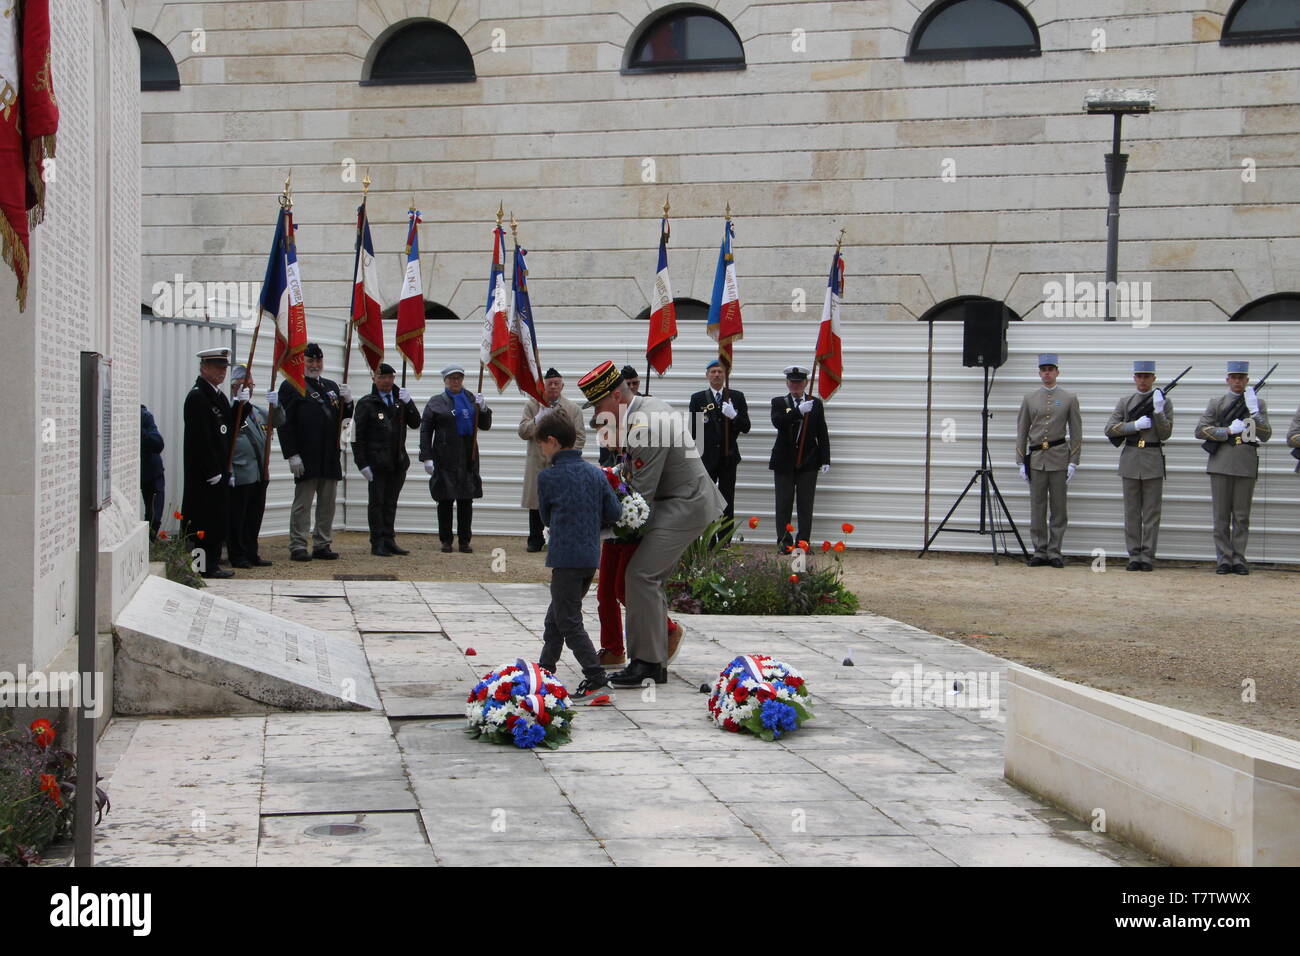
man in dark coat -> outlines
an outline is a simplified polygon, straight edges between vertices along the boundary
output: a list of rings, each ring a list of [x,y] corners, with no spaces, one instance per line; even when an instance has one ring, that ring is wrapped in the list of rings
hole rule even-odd
[[[719,360],[715,359],[706,366],[706,376],[710,388],[694,393],[691,397],[689,407],[692,436],[709,477],[714,481],[726,502],[725,517],[734,520],[734,501],[737,466],[741,459],[738,449],[738,436],[749,433],[751,425],[744,393],[725,387],[724,371]],[[729,431],[729,442],[724,445],[724,434]]]
[[[199,351],[200,373],[184,402],[184,494],[182,506],[183,520],[191,537],[190,548],[201,547],[205,553],[201,575],[206,578],[231,578],[234,572],[220,568],[219,563],[228,523],[230,480],[229,461],[235,412],[221,388],[227,373],[230,350],[223,347]]]
[[[398,547],[395,541],[395,518],[398,501],[410,463],[406,447],[406,431],[420,427],[421,416],[406,388],[394,389],[395,369],[386,363],[381,363],[375,375],[372,392],[358,400],[354,418],[352,451],[357,468],[367,480],[368,500],[368,519],[372,554],[383,557],[409,554],[408,550]]]
[[[323,351],[317,343],[309,343],[304,352],[306,390],[301,396],[292,382],[284,381],[279,388],[279,400],[285,414],[285,424],[278,432],[282,454],[288,461],[296,484],[290,519],[290,548],[292,561],[308,561],[314,558],[332,560],[339,556],[331,548],[337,486],[342,477],[340,449],[341,419],[352,415],[352,397],[348,387],[323,378]],[[313,545],[312,553],[307,552],[309,532]],[[312,505],[315,498],[315,523],[312,527]]]
[[[796,365],[784,368],[788,394],[771,399],[771,418],[777,433],[768,467],[774,472],[778,545],[783,552],[788,551],[796,541],[810,541],[817,476],[829,472],[830,459],[829,439],[821,399],[805,394],[808,370]],[[787,529],[796,499],[798,519],[797,539]],[[801,460],[799,454],[801,429],[806,431]]]
[[[264,411],[251,400],[255,383],[244,365],[236,365],[231,372],[231,388],[233,397],[246,399],[243,406],[236,405],[236,418],[240,426],[232,463],[233,479],[231,497],[228,549],[232,567],[242,569],[271,566],[271,562],[260,557],[259,540],[269,479],[266,463],[266,444],[268,423],[277,429],[284,424],[284,411],[279,407],[278,393],[269,389],[265,392],[268,410]]]
[[[456,504],[456,522],[460,553],[472,553],[472,499],[483,497],[475,430],[490,430],[492,415],[483,395],[476,395],[463,388],[464,370],[460,365],[452,365],[441,370],[446,390],[431,397],[423,412],[420,435],[420,458],[428,475],[431,496],[438,504],[438,524],[442,553],[452,552],[452,503]]]
[[[147,407],[141,404],[141,466],[140,480],[146,515],[149,524],[151,541],[156,538],[162,518],[165,492],[165,478],[164,465],[161,453],[164,449],[164,441],[157,427],[154,417]]]

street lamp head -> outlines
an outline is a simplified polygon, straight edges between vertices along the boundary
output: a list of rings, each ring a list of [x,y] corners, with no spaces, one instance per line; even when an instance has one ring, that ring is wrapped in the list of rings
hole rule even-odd
[[[1090,114],[1145,114],[1154,110],[1156,102],[1156,91],[1149,89],[1105,88],[1087,90],[1084,99],[1084,110]]]

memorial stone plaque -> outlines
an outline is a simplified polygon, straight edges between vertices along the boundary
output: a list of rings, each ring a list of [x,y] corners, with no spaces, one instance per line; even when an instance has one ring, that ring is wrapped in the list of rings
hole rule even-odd
[[[363,648],[346,640],[153,575],[147,579],[114,623],[119,642],[115,662],[115,708],[121,714],[185,714],[262,713],[275,709],[298,710],[346,710],[381,709]]]

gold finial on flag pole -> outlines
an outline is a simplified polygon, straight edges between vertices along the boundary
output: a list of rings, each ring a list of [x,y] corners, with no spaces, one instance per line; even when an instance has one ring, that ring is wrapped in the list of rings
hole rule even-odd
[[[500,229],[503,223],[504,215],[503,203],[499,203],[499,207],[496,216],[497,228]]]
[[[732,217],[730,213],[730,205],[728,201],[724,215],[725,215],[726,220],[730,221]]]
[[[286,209],[292,209],[293,204],[292,200],[291,185],[292,170],[291,167],[284,181],[282,193],[279,199],[280,205]]]
[[[511,210],[510,217],[510,222],[512,239],[516,245],[518,244],[517,239],[517,230],[518,224]]]
[[[839,236],[837,242],[836,251],[841,252],[843,240],[846,233],[846,228],[841,228]]]
[[[369,176],[369,169],[367,166],[366,174],[362,182],[363,188],[363,197],[367,195],[372,181]]]
[[[668,196],[666,194],[665,202],[662,208],[663,208],[664,217],[667,218],[670,209],[669,200]]]
[[[669,210],[670,208],[668,195],[666,195],[663,207],[663,217],[664,221],[663,236],[665,243],[670,238],[671,230],[668,221]]]

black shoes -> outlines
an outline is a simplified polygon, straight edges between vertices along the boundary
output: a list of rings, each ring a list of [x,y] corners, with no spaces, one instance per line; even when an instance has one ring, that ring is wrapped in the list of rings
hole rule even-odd
[[[376,556],[385,557],[394,556],[394,552],[389,549],[386,543],[380,543],[372,546],[371,553]]]
[[[582,699],[597,692],[602,689],[607,688],[610,684],[610,680],[609,676],[603,672],[582,680],[573,695],[577,699]]]
[[[227,579],[235,576],[233,571],[225,569],[217,568],[218,569],[202,573],[200,576],[206,579]]]
[[[1232,568],[1229,564],[1223,563],[1225,564],[1219,564],[1216,568],[1216,574],[1224,575],[1232,573]]]
[[[1247,566],[1243,564],[1236,564],[1232,566],[1232,573],[1239,575],[1249,575],[1250,572]]]
[[[298,562],[307,562],[312,560],[312,556],[308,554],[306,550],[301,549],[291,550],[291,560]]]
[[[1038,556],[1033,556],[1028,561],[1028,567],[1034,567],[1047,566],[1049,562],[1048,559]]]
[[[633,659],[625,669],[609,676],[609,683],[616,687],[639,687],[647,680],[652,680],[657,684],[667,683],[667,665]]]
[[[330,560],[335,560],[340,557],[327,546],[313,550],[312,555],[313,559]]]
[[[251,569],[253,566],[250,561],[241,558],[237,560],[232,560],[230,563],[232,568],[241,569]]]
[[[252,565],[256,567],[268,567],[273,566],[273,562],[263,559],[259,556],[255,556],[251,561]]]
[[[470,545],[466,543],[460,544],[458,549],[460,553],[464,553],[466,554],[473,553],[473,549]]]
[[[440,551],[443,553],[452,553],[453,547],[450,541],[444,541],[441,545]]]
[[[1152,564],[1146,563],[1140,564],[1140,570],[1143,572],[1152,572],[1154,569]]]
[[[530,543],[527,544],[527,553],[536,553],[542,551],[544,545],[538,544]]]
[[[1141,571],[1143,567],[1141,563],[1135,560],[1130,560],[1126,568],[1127,571]]]
[[[386,545],[388,550],[391,554],[401,556],[410,554],[409,550],[397,546],[394,540],[389,539]]]
[[[1048,563],[1052,568],[1062,569],[1066,566],[1063,558],[1052,558]]]

